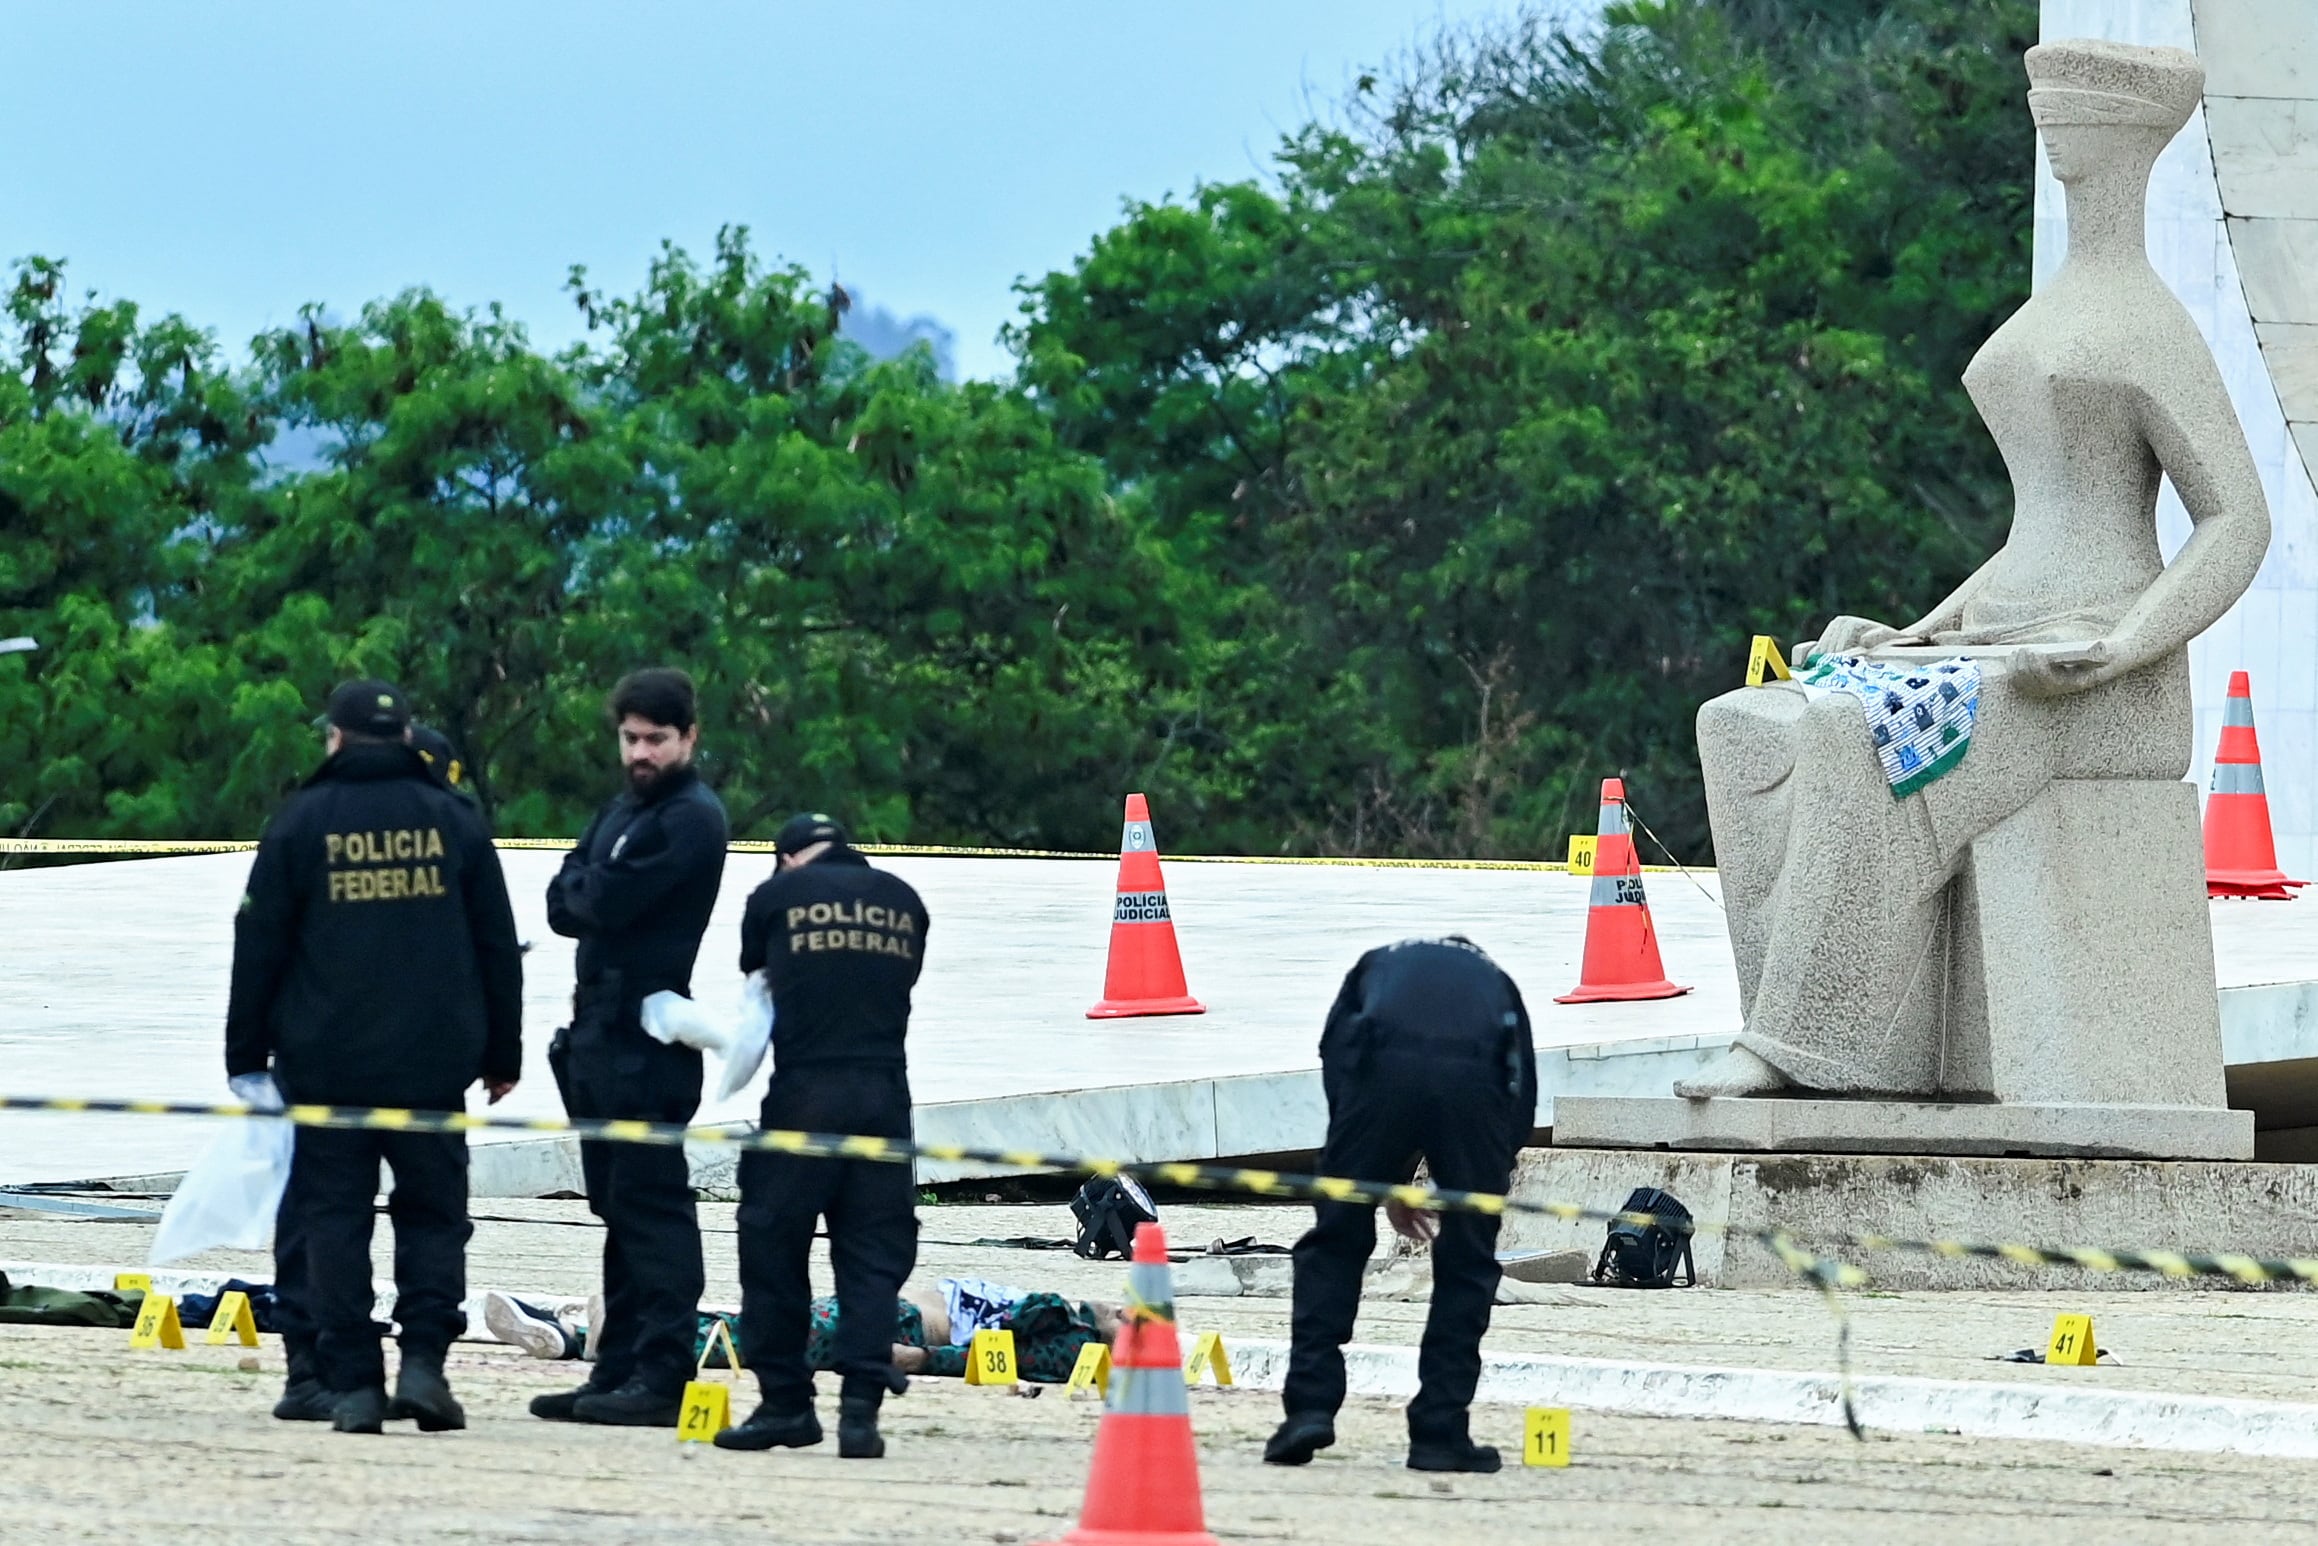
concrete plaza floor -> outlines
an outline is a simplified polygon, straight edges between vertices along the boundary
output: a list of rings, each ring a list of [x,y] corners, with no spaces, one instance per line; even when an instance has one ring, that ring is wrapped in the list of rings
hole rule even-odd
[[[527,1397],[573,1380],[578,1366],[533,1362],[495,1344],[461,1343],[451,1366],[473,1424],[465,1434],[356,1440],[266,1418],[279,1378],[279,1345],[132,1354],[125,1334],[0,1326],[0,1487],[8,1537],[47,1541],[376,1540],[627,1542],[739,1538],[829,1542],[1050,1541],[1076,1517],[1097,1411],[1050,1388],[1033,1400],[926,1380],[889,1408],[890,1459],[875,1465],[837,1462],[831,1449],[767,1456],[706,1452],[659,1433],[541,1425],[522,1414]],[[1971,1542],[2299,1541],[2318,1528],[2318,1462],[1904,1433],[1853,1441],[1838,1428],[1576,1414],[1571,1468],[1441,1480],[1406,1471],[1398,1404],[1355,1397],[1336,1448],[1303,1472],[1261,1467],[1256,1454],[1279,1409],[1275,1395],[1201,1388],[1192,1401],[1211,1527],[1225,1541],[1510,1543],[1571,1529],[1608,1540]],[[2318,1380],[2318,1295],[2182,1290],[2150,1293],[1849,1295],[1858,1373],[2303,1402]],[[1498,1309],[1486,1349],[1736,1368],[1833,1369],[1835,1325],[1815,1295],[1787,1292],[1634,1293],[1565,1287]],[[1063,1233],[1067,1210],[1045,1205],[926,1208],[919,1278],[963,1273],[1082,1295],[1116,1295],[1121,1266],[973,1242]],[[470,1286],[578,1296],[593,1287],[599,1235],[572,1201],[479,1204]],[[134,1266],[150,1226],[0,1217],[0,1260]],[[1179,1248],[1246,1235],[1285,1244],[1309,1216],[1298,1207],[1172,1207],[1164,1210]],[[1990,1363],[1989,1356],[2041,1341],[2059,1310],[2087,1311],[2121,1362],[2089,1370]],[[1184,1331],[1219,1330],[1229,1340],[1286,1335],[1284,1299],[1181,1298]],[[710,1302],[736,1298],[730,1206],[705,1204]],[[1363,1305],[1362,1343],[1413,1344],[1427,1306],[1388,1300]],[[1510,1450],[1519,1443],[1518,1408],[1476,1406],[1475,1434]],[[222,1253],[186,1265],[265,1276],[264,1258]]]

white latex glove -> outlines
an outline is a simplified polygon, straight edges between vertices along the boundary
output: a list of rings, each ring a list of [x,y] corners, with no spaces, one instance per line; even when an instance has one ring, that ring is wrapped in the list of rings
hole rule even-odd
[[[283,1111],[286,1104],[270,1071],[231,1076],[228,1081],[229,1089],[236,1099],[260,1113],[273,1114]]]

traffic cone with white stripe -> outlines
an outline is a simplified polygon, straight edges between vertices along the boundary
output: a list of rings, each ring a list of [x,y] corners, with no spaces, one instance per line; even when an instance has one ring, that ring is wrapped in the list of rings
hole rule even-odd
[[[1204,1013],[1204,1004],[1189,996],[1146,799],[1140,792],[1127,796],[1113,920],[1103,1000],[1086,1012],[1088,1019]]]
[[[1162,1227],[1146,1222],[1137,1227],[1129,1276],[1129,1307],[1114,1340],[1112,1366],[1079,1525],[1051,1546],[1221,1546],[1206,1529],[1195,1445],[1175,1320],[1171,1274]]]
[[[2209,897],[2292,900],[2291,888],[2308,882],[2288,879],[2278,867],[2250,695],[2250,674],[2241,670],[2232,673],[2225,706],[2225,718],[2214,761],[2203,826]]]
[[[1555,1000],[1560,1003],[1664,999],[1692,991],[1689,987],[1674,985],[1665,977],[1639,865],[1627,823],[1622,779],[1604,779],[1580,985]]]

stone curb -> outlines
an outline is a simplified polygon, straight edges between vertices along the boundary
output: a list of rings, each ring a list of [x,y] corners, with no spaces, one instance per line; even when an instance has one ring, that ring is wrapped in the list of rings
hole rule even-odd
[[[2172,1394],[1864,1375],[1853,1380],[1855,1405],[1863,1426],[1880,1431],[2285,1458],[2318,1458],[2318,1405]],[[1637,1416],[1824,1425],[1842,1424],[1840,1381],[1833,1373],[1645,1364],[1568,1357],[1496,1355],[1485,1358],[1477,1399],[1491,1404],[1553,1406]],[[1358,1395],[1403,1399],[1416,1391],[1416,1349],[1356,1344],[1346,1347],[1348,1389]],[[1239,1385],[1277,1391],[1284,1381],[1288,1344],[1274,1340],[1232,1340],[1228,1348]]]

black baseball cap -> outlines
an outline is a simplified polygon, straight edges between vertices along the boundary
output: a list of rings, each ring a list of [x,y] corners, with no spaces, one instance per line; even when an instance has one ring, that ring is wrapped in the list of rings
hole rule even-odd
[[[388,683],[377,679],[363,679],[344,683],[334,690],[328,701],[326,715],[328,724],[344,731],[386,739],[400,739],[409,728],[411,721],[407,700],[400,690]]]
[[[831,843],[840,846],[849,846],[851,841],[849,834],[843,825],[825,814],[809,813],[793,816],[783,825],[776,837],[776,853],[780,856],[795,855],[818,844]]]
[[[459,788],[463,781],[463,766],[451,742],[442,732],[428,725],[414,722],[411,727],[411,744],[439,780],[454,788]]]

